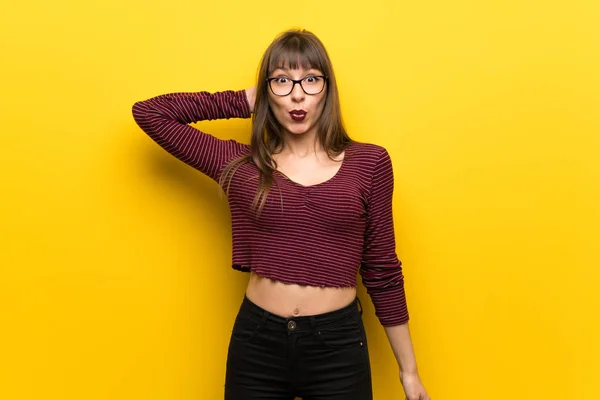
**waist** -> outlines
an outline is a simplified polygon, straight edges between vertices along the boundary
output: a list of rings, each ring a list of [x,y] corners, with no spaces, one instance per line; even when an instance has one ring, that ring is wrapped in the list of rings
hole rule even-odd
[[[350,304],[356,297],[356,287],[325,287],[284,283],[252,272],[246,291],[246,297],[256,305],[271,313],[283,317],[296,317],[306,315],[316,315],[338,310]]]
[[[253,302],[245,295],[241,304],[238,315],[242,315],[262,325],[269,321],[270,330],[294,330],[299,332],[308,331],[312,331],[316,328],[327,326],[338,321],[347,320],[347,318],[353,318],[359,321],[362,314],[362,306],[358,297],[356,297],[348,304],[341,308],[328,312],[312,315],[294,316],[286,317],[272,313]]]

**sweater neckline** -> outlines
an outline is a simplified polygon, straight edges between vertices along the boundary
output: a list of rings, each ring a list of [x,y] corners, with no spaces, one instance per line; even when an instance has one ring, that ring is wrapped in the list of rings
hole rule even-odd
[[[322,182],[310,185],[305,185],[295,181],[291,179],[281,171],[275,170],[275,173],[277,173],[292,184],[301,188],[307,189],[322,186],[327,184],[335,180],[343,171],[348,161],[349,150],[353,143],[350,143],[345,150],[344,157],[341,163],[341,165],[337,172],[330,178]]]

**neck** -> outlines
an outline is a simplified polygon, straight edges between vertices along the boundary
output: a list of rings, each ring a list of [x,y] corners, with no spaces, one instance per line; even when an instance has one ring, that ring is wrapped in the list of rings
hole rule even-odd
[[[301,134],[293,134],[286,132],[284,136],[284,142],[282,152],[280,153],[291,154],[300,158],[316,153],[321,153],[323,149],[317,138],[316,129],[312,129],[311,131]]]

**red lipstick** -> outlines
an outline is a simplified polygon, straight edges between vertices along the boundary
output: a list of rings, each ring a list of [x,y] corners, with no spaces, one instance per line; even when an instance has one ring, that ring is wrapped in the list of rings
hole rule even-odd
[[[289,113],[292,119],[299,122],[303,120],[306,116],[307,112],[303,110],[293,110],[289,112]]]

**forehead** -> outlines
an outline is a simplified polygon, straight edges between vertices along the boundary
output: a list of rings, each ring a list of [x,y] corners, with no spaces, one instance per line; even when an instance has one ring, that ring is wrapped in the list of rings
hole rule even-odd
[[[307,74],[312,73],[321,73],[321,71],[315,68],[308,68],[306,69],[301,66],[298,68],[292,68],[285,66],[281,66],[283,67],[276,68],[270,73],[273,74],[282,74],[298,75],[298,76]]]
[[[278,69],[289,71],[290,70],[309,70],[314,69],[322,71],[323,65],[319,52],[309,47],[295,47],[291,48],[284,46],[274,49],[269,60],[268,69],[270,73]]]
[[[318,70],[318,68],[316,68],[310,63],[303,60],[296,59],[295,61],[282,59],[272,65],[269,69],[271,73],[280,72],[291,73],[295,72],[300,73],[306,73],[306,72]]]
[[[270,69],[269,76],[276,74],[286,74],[293,77],[297,79],[302,76],[311,73],[323,73],[319,68],[315,67],[309,62],[304,62],[300,59],[296,58],[294,63],[289,60],[281,60],[280,62],[273,65],[273,69]]]

